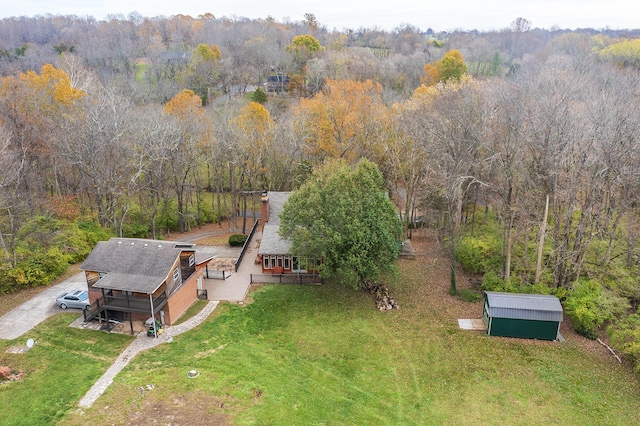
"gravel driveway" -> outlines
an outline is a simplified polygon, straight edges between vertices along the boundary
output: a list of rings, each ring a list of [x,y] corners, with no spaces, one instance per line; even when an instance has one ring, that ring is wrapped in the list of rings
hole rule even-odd
[[[88,288],[84,272],[81,272],[58,284],[50,287],[35,296],[30,300],[12,310],[0,318],[0,338],[11,340],[18,338],[49,317],[64,310],[55,305],[55,300],[58,295],[66,291],[79,290],[86,290]],[[82,314],[79,309],[69,309],[68,312],[78,312],[78,316]]]

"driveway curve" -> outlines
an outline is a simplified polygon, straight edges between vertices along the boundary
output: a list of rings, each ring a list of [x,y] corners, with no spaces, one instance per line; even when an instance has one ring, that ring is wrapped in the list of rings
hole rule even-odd
[[[68,292],[74,290],[87,290],[88,286],[86,281],[84,272],[81,272],[60,283],[46,289],[28,301],[10,311],[0,318],[0,338],[10,340],[15,339],[23,335],[50,316],[64,311],[55,304],[55,300],[58,295],[64,292]],[[82,311],[76,309],[70,309],[69,312],[77,311],[80,316]]]

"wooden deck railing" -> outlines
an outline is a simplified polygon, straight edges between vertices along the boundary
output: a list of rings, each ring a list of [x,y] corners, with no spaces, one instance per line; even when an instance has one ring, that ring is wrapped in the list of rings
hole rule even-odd
[[[117,295],[106,295],[97,299],[90,306],[84,313],[85,321],[90,321],[106,310],[134,313],[151,313],[151,304],[148,297],[140,296],[135,296],[123,294]],[[157,312],[166,305],[167,301],[166,293],[164,292],[157,297],[153,299],[153,303],[154,313]]]
[[[316,284],[314,285],[322,284],[322,280],[318,274],[302,273],[290,273],[288,274],[251,274],[251,283],[268,283],[291,284]]]

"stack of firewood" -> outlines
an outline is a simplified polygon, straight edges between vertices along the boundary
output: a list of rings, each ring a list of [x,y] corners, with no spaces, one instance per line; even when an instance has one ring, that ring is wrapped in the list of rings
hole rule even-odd
[[[389,295],[389,291],[388,287],[384,284],[377,284],[370,281],[364,281],[364,289],[373,295],[376,308],[382,311],[386,311],[394,309],[399,309],[398,303]]]

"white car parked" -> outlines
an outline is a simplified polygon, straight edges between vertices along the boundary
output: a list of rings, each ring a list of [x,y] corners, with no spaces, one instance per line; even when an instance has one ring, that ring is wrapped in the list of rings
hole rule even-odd
[[[89,299],[88,292],[86,291],[77,290],[72,292],[66,292],[59,295],[56,299],[56,305],[63,309],[72,308],[76,308],[84,310],[88,308],[90,304]]]

